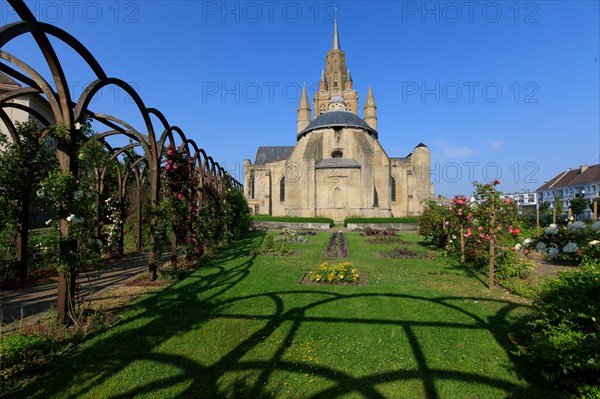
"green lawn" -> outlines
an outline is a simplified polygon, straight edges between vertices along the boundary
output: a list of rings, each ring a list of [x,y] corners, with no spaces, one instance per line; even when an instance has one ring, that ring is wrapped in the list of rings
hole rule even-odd
[[[265,236],[256,232],[252,237],[218,253],[187,279],[156,294],[151,294],[127,309],[120,324],[91,340],[12,397],[49,398],[318,398],[546,398],[559,397],[553,387],[545,384],[538,372],[539,368],[513,356],[513,338],[522,327],[517,321],[527,310],[526,302],[507,296],[502,289],[490,293],[480,278],[459,268],[449,259],[379,259],[374,252],[393,249],[393,245],[369,244],[357,233],[346,233],[350,262],[368,277],[369,287],[337,286],[307,286],[299,284],[304,272],[317,266],[329,233],[319,233],[304,244],[293,244],[301,253],[293,257],[256,257],[247,255]],[[413,249],[426,253],[432,250],[415,235],[407,234],[402,237],[412,242]]]

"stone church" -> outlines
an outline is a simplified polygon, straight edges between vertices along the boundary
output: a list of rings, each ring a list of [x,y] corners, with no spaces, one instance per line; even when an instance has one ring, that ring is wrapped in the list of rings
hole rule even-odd
[[[377,119],[377,109],[370,85],[363,108],[363,118],[358,117],[359,93],[353,89],[353,81],[346,64],[345,52],[341,50],[336,20],[334,27],[332,49],[327,53],[324,71],[321,75],[318,91],[314,95],[313,104],[314,114],[312,118],[306,87],[303,88],[297,113],[297,142],[295,146],[259,146],[254,163],[249,160],[244,160],[245,195],[253,212],[257,214],[267,214],[275,216],[329,217],[339,222],[350,216],[371,217],[397,217],[419,215],[423,208],[423,201],[434,197],[430,174],[430,150],[423,144],[418,144],[410,155],[403,157],[389,157],[378,140]]]

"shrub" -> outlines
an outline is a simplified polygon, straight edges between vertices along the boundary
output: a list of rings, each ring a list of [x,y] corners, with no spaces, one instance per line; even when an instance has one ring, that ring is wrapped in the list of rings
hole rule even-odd
[[[20,362],[29,361],[41,356],[44,352],[49,352],[52,347],[52,341],[47,337],[34,334],[28,335],[15,334],[6,337],[2,339],[2,344],[0,347],[0,369],[4,370],[12,367]]]
[[[346,228],[349,223],[354,223],[359,224],[363,223],[367,224],[394,223],[417,223],[420,217],[391,217],[387,218],[387,217],[378,218],[374,217],[375,218],[359,217],[349,217],[344,220],[344,225]]]
[[[532,320],[529,324],[530,341],[528,348],[530,353],[545,363],[558,380],[581,394],[589,394],[600,390],[600,261],[588,259],[582,263],[580,270],[559,273],[559,278],[545,282],[533,304]]]
[[[294,223],[327,223],[331,227],[333,227],[335,223],[333,219],[329,218],[321,217],[311,217],[279,216],[274,216],[261,214],[259,215],[252,215],[251,217],[252,221],[259,222],[263,221],[266,222],[279,222],[283,223],[287,222]]]
[[[445,225],[450,215],[447,207],[438,204],[434,201],[429,201],[424,208],[423,213],[419,219],[418,226],[418,233],[426,238],[439,248],[445,248],[447,244],[449,236],[448,235],[448,231]]]
[[[298,234],[296,230],[288,229],[284,228],[281,234],[277,235],[274,239],[274,241],[283,241],[287,243],[305,243],[309,240],[307,238],[299,234]]]
[[[255,253],[259,255],[284,255],[288,253],[289,249],[286,240],[275,240],[273,236],[267,235],[264,239],[261,245]]]
[[[533,243],[537,250],[547,254],[550,259],[554,258],[565,261],[578,263],[585,258],[600,258],[600,222],[596,222],[592,224],[587,224],[583,222],[567,220],[567,224],[564,225],[552,224],[544,229],[540,234],[533,239]]]

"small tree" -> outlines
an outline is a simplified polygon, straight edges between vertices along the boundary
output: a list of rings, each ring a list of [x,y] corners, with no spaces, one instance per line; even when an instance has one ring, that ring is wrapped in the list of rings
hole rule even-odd
[[[27,277],[29,226],[30,210],[32,205],[35,200],[33,195],[38,189],[40,184],[58,164],[53,148],[49,145],[34,121],[16,123],[16,141],[7,144],[6,134],[0,133],[0,142],[6,147],[0,154],[0,195],[3,199],[0,203],[2,207],[3,218],[14,221],[16,225],[16,270],[18,279],[24,281]]]
[[[539,208],[538,208],[540,216],[541,215],[548,215],[546,214],[550,213],[550,202],[543,202],[539,204]]]
[[[579,196],[581,197],[572,198],[574,199],[570,200],[569,207],[572,211],[574,215],[581,215],[587,207],[591,205],[592,204],[590,200],[583,198],[585,197]]]
[[[500,184],[500,180],[495,180],[491,183],[487,184],[482,184],[474,183],[476,190],[474,195],[477,201],[477,205],[474,212],[478,227],[479,235],[489,242],[489,286],[490,290],[494,288],[494,279],[496,248],[496,244],[500,237],[507,235],[515,237],[521,232],[516,226],[518,209],[515,203],[511,199],[502,199],[502,193],[496,190],[496,186]]]
[[[562,215],[564,211],[563,203],[558,196],[558,195],[555,194],[554,198],[554,202],[557,216],[558,215]]]

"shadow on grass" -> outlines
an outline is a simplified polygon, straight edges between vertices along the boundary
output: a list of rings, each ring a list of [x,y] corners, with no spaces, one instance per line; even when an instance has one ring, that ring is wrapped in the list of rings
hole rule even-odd
[[[158,397],[165,387],[183,386],[176,397],[235,398],[276,398],[278,393],[264,389],[271,376],[280,371],[303,376],[308,367],[315,376],[329,381],[326,387],[309,396],[313,398],[331,398],[357,393],[369,398],[384,398],[377,385],[420,379],[426,398],[440,398],[438,383],[444,381],[456,381],[502,389],[515,398],[538,397],[558,397],[552,389],[540,391],[542,379],[536,367],[513,355],[516,348],[510,337],[511,327],[507,317],[520,305],[507,301],[487,298],[443,297],[432,298],[408,294],[359,292],[346,294],[335,292],[304,289],[266,292],[249,295],[231,296],[231,290],[248,277],[256,258],[245,256],[256,245],[256,241],[248,239],[218,253],[203,266],[203,270],[180,283],[138,303],[139,313],[127,319],[118,330],[101,337],[64,361],[52,372],[40,378],[39,385],[17,393],[13,397],[47,397],[55,395],[71,398],[84,396],[136,362],[161,363],[176,369],[175,375],[165,376],[112,395],[105,393],[107,398]],[[396,326],[404,332],[417,365],[417,369],[374,372],[360,378],[341,370],[302,361],[289,361],[284,357],[294,343],[295,335],[304,323],[386,326]],[[477,330],[487,332],[512,360],[515,374],[534,384],[527,388],[502,379],[480,374],[431,367],[416,331],[420,328]],[[260,328],[246,335],[224,330],[235,343],[230,350],[210,365],[204,365],[190,356],[160,352],[159,346],[169,340],[215,320],[260,322]],[[348,317],[343,313],[338,317],[324,316],[315,311],[328,304],[343,309],[345,301],[358,299],[365,300],[376,298],[390,300],[410,300],[443,307],[446,312],[457,312],[466,322],[397,320],[362,317]],[[452,303],[466,299],[503,305],[492,317],[485,319]],[[244,356],[283,329],[287,331],[269,358],[262,360],[244,360]],[[230,312],[245,307],[236,305],[258,299],[270,302],[273,309],[268,315],[252,309],[235,313]],[[227,387],[218,384],[219,379],[231,372],[247,373]],[[296,294],[312,299],[301,306],[290,306],[285,299]],[[236,263],[232,266],[222,267],[225,260]],[[129,386],[125,378],[122,386]]]

